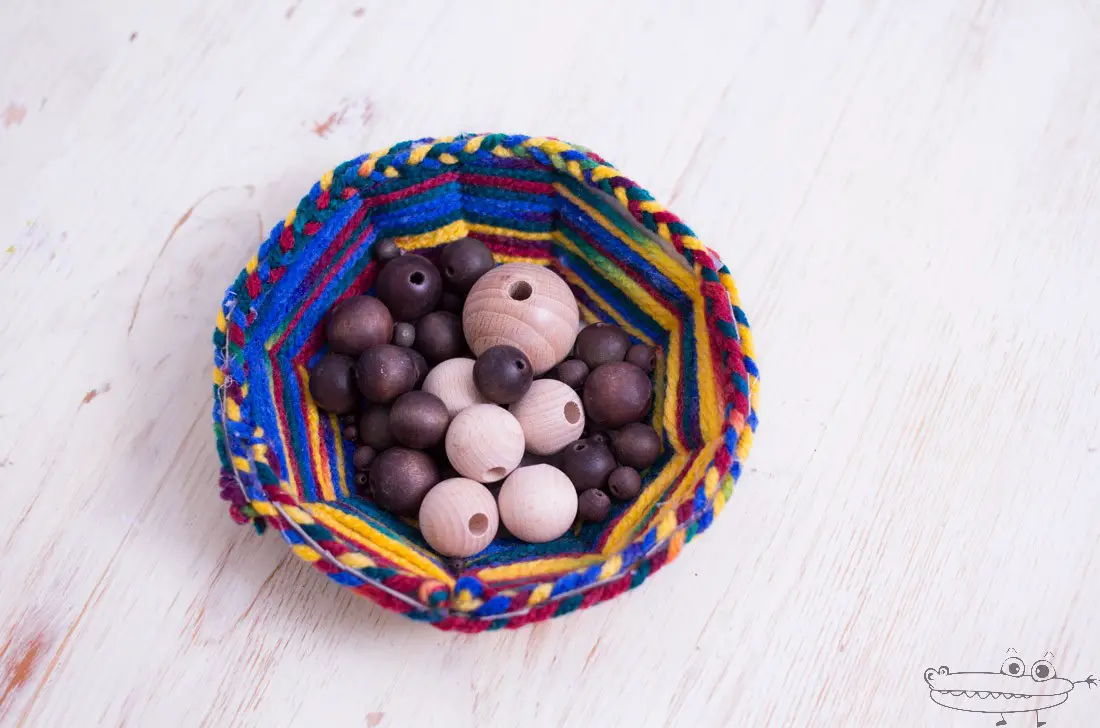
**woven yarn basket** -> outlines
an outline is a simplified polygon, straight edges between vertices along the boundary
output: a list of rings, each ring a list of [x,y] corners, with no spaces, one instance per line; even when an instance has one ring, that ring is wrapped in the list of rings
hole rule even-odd
[[[729,271],[685,224],[594,152],[556,139],[496,134],[413,140],[346,162],[324,176],[269,236],[226,293],[214,331],[214,427],[222,465],[221,492],[236,522],[276,528],[297,555],[333,579],[385,607],[441,628],[472,632],[525,625],[596,604],[636,586],[680,553],[685,544],[709,527],[730,496],[752,442],[758,374],[749,327]],[[413,522],[390,515],[355,494],[350,454],[337,418],[317,410],[308,393],[308,369],[325,350],[322,321],[337,300],[370,292],[379,269],[371,250],[379,240],[395,239],[400,247],[434,259],[442,245],[467,235],[485,242],[500,262],[523,261],[551,267],[573,288],[584,320],[613,322],[658,351],[651,422],[665,442],[661,459],[648,471],[638,500],[614,506],[608,522],[577,527],[553,543],[532,545],[501,537],[457,572],[429,548]]]

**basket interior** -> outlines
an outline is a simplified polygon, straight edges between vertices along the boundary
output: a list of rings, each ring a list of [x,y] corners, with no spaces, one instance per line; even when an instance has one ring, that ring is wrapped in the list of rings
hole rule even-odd
[[[308,369],[325,350],[322,332],[325,315],[342,298],[372,292],[378,267],[372,257],[375,242],[393,237],[402,248],[434,259],[445,243],[464,236],[479,238],[491,248],[499,262],[523,261],[548,266],[562,276],[575,292],[584,320],[617,323],[636,341],[654,345],[659,351],[650,421],[665,440],[661,460],[644,474],[644,492],[635,502],[614,505],[610,520],[577,528],[552,543],[536,545],[501,537],[465,566],[485,583],[503,587],[596,563],[621,550],[648,527],[689,498],[729,432],[720,380],[730,380],[710,340],[700,279],[680,254],[640,225],[616,199],[555,170],[527,161],[491,156],[444,168],[428,169],[387,181],[370,194],[333,202],[336,211],[270,287],[255,311],[245,348],[252,419],[263,430],[277,459],[283,487],[317,520],[352,549],[409,574],[453,583],[455,576],[424,542],[414,522],[392,516],[355,494],[349,447],[342,437],[337,419],[318,410],[308,395]]]

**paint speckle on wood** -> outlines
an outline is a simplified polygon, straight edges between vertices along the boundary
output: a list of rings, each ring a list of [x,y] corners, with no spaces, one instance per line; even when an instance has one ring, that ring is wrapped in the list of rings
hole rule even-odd
[[[356,8],[352,13],[353,17],[361,17],[365,14],[365,9],[361,7],[360,8]]]
[[[374,728],[379,725],[385,716],[385,712],[372,712],[367,715],[367,724],[368,728]]]
[[[11,632],[0,653],[0,657],[3,661],[2,674],[0,678],[0,718],[4,716],[3,709],[6,703],[28,682],[43,654],[47,641],[43,634],[37,633],[28,639],[17,641]]]
[[[347,110],[346,108],[339,111],[331,113],[326,119],[320,122],[316,122],[313,126],[313,133],[322,138],[327,138],[331,133],[334,127],[342,123]]]
[[[95,398],[110,391],[112,385],[108,382],[99,388],[94,388],[86,393],[81,402],[81,406],[91,403]]]
[[[2,121],[4,128],[21,125],[26,116],[26,108],[22,105],[10,102],[1,115]]]

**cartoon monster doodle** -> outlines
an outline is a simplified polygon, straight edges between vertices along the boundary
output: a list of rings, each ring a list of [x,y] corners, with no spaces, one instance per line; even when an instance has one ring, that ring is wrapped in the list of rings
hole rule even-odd
[[[1039,711],[1057,706],[1065,702],[1076,684],[1086,684],[1091,689],[1098,681],[1091,675],[1082,681],[1071,681],[1057,676],[1054,666],[1045,659],[1035,661],[1029,673],[1025,663],[1018,656],[1011,656],[1004,661],[999,672],[951,672],[948,667],[928,668],[923,676],[930,689],[930,696],[933,701],[948,708],[968,712],[999,714],[1000,719],[995,726],[1007,726],[1004,714],[1035,712],[1036,727],[1046,725],[1039,718]]]

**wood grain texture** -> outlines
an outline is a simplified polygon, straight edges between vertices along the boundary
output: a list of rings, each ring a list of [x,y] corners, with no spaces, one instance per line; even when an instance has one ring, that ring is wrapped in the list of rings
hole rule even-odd
[[[1012,647],[1030,663],[1052,650],[1059,673],[1077,681],[1100,668],[1100,132],[1100,6],[1095,1],[857,0],[554,3],[204,0],[188,3],[50,1],[0,4],[0,539],[0,725],[387,726],[988,726],[993,720],[936,706],[921,676],[927,667],[995,671]],[[210,332],[221,295],[267,231],[334,164],[400,139],[494,129],[559,136],[594,148],[679,214],[733,270],[753,326],[762,373],[761,428],[738,489],[716,524],[641,588],[606,605],[517,632],[466,637],[436,632],[370,606],[301,563],[278,538],[234,526],[216,496],[217,465],[210,429]],[[1079,687],[1046,718],[1051,728],[1094,725],[1100,693]]]
[[[527,451],[539,455],[550,455],[558,452],[581,436],[585,423],[584,411],[578,393],[561,381],[544,379],[533,381],[526,395],[508,408],[518,421],[523,431]]]

